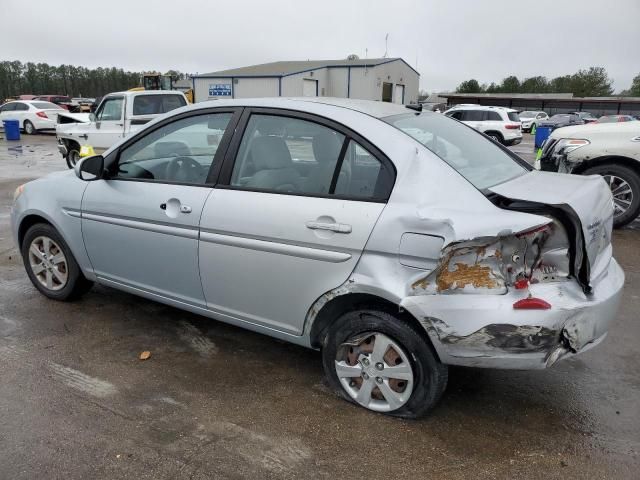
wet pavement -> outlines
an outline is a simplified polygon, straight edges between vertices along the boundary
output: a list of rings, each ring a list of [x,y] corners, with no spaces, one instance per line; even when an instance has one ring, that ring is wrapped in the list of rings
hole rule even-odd
[[[54,478],[233,478],[438,478],[636,478],[640,463],[640,321],[640,233],[634,228],[614,232],[614,253],[627,274],[622,308],[605,343],[587,353],[562,362],[547,371],[502,371],[452,367],[448,389],[438,407],[427,417],[418,421],[403,421],[366,412],[333,396],[324,384],[320,354],[103,287],[97,287],[76,303],[58,303],[44,299],[29,283],[11,239],[8,220],[13,191],[21,182],[67,167],[55,149],[55,137],[38,135],[17,143],[0,140],[0,479]],[[512,149],[532,160],[533,150],[525,143]],[[150,360],[137,360],[143,350],[152,351]]]

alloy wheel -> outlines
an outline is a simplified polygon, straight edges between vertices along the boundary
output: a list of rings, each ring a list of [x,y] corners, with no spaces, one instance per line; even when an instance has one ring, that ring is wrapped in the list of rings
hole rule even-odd
[[[622,178],[611,174],[602,175],[611,189],[614,202],[614,216],[619,216],[625,214],[630,207],[633,201],[633,191],[629,183]]]
[[[365,408],[380,412],[390,412],[398,409],[405,405],[411,396],[414,384],[414,373],[407,353],[391,338],[379,332],[369,332],[348,340],[338,349],[335,365],[336,374],[345,391],[352,399]]]
[[[51,291],[58,291],[66,286],[68,279],[68,267],[67,260],[60,246],[53,240],[46,236],[37,236],[31,243],[29,247],[29,264],[34,275],[41,285]]]
[[[24,129],[26,134],[30,135],[34,133],[35,130],[33,125],[31,122],[27,121],[24,124]]]

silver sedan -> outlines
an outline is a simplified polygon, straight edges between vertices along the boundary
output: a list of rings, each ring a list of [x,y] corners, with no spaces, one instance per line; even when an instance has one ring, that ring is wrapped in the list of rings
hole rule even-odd
[[[464,125],[439,114],[387,103],[332,99],[275,99],[204,102],[171,112],[100,155],[83,159],[74,169],[29,182],[16,190],[12,218],[13,231],[31,281],[47,298],[66,301],[82,295],[95,282],[321,351],[328,383],[345,399],[371,410],[409,418],[424,414],[437,403],[447,384],[447,365],[501,368],[544,368],[602,342],[618,308],[624,275],[613,256],[610,242],[613,210],[610,190],[602,179],[536,171],[512,153]]]

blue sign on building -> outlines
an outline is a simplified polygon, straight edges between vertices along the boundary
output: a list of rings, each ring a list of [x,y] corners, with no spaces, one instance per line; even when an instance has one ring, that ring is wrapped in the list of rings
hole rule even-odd
[[[231,84],[209,84],[209,96],[232,96],[232,88]]]

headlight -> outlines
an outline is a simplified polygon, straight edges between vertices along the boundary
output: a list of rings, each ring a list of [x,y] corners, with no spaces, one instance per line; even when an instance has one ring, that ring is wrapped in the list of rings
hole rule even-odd
[[[555,154],[560,155],[565,155],[579,148],[590,144],[589,140],[583,139],[576,139],[568,138],[559,140],[555,147]]]
[[[13,196],[13,202],[15,203],[18,197],[23,193],[25,184],[22,184],[15,189]]]

